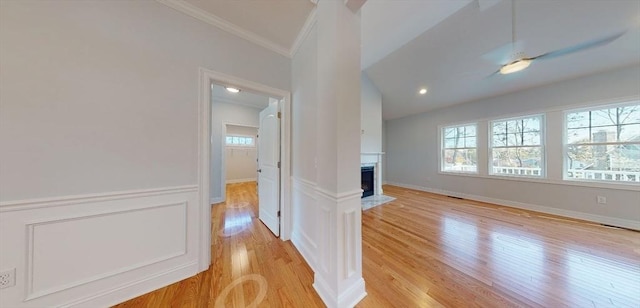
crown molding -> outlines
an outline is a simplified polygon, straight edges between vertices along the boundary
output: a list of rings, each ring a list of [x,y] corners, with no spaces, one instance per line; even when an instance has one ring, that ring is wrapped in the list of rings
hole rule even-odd
[[[295,40],[290,51],[290,57],[293,57],[301,46],[304,41],[310,33],[317,20],[316,16],[317,12],[317,8],[313,8],[309,14],[303,26]]]
[[[265,48],[289,58],[291,57],[291,50],[287,50],[287,49],[250,31],[245,30],[230,22],[194,6],[182,0],[155,0],[158,2],[185,14],[214,26]]]

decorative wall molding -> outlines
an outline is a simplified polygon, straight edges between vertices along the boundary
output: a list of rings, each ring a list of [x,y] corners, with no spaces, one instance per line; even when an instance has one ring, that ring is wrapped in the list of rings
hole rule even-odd
[[[121,191],[102,193],[79,195],[61,196],[48,198],[28,199],[24,200],[0,202],[0,213],[5,212],[36,209],[41,208],[61,206],[66,206],[85,203],[90,203],[126,199],[139,198],[153,196],[194,192],[198,191],[198,185],[182,186],[159,188],[136,190]]]
[[[110,306],[194,275],[198,272],[199,242],[199,190],[196,185],[78,195],[3,202],[0,208],[0,240],[3,244],[3,248],[10,247],[2,257],[2,268],[16,268],[16,285],[3,291],[0,297],[0,306],[21,307],[61,306],[65,307],[82,306]]]
[[[352,199],[360,199],[362,195],[362,189],[358,189],[339,193],[335,193],[324,189],[316,185],[315,190],[318,195],[319,196],[334,202],[338,203],[348,201]]]
[[[358,241],[357,241],[355,232],[356,228],[357,210],[352,210],[344,213],[344,234],[345,256],[344,265],[345,263],[344,272],[344,278],[349,278],[353,276],[357,271],[356,259],[356,255],[350,247],[354,247]]]
[[[317,232],[317,228],[309,229],[313,227],[301,221],[306,219],[316,221],[317,217],[316,213],[317,207],[317,201],[315,193],[315,183],[304,179],[291,176],[292,186],[292,208],[295,207],[299,215],[297,223],[293,223],[291,240],[294,245],[313,270],[316,272],[318,252],[318,245],[316,242]]]
[[[640,231],[640,222],[632,220],[618,218],[567,210],[550,207],[501,199],[493,198],[438,189],[402,183],[390,181],[386,181],[386,184],[406,188],[432,193],[441,195],[445,195],[494,204],[509,207],[533,211],[548,214],[555,215],[588,221],[608,225],[631,229]]]
[[[217,16],[207,12],[184,1],[178,0],[155,0],[158,2],[178,11],[204,22],[219,28],[232,34],[258,45],[289,58],[291,57],[291,52],[286,48],[245,29],[241,28],[234,24]]]
[[[121,210],[111,211],[96,214],[82,215],[73,214],[63,218],[56,217],[56,218],[45,219],[26,224],[27,251],[26,284],[26,296],[25,301],[29,301],[41,297],[114,276],[126,272],[135,270],[150,265],[185,255],[187,250],[187,201],[182,202],[154,205]],[[179,219],[178,223],[182,224],[181,228],[184,236],[178,250],[161,256],[154,256],[153,258],[113,270],[60,285],[42,290],[34,290],[35,278],[34,279],[35,272],[34,262],[37,247],[36,242],[36,230],[40,228],[45,228],[49,225],[53,225],[70,224],[76,221],[94,219],[101,219],[111,216],[124,215],[136,212],[156,210],[170,207],[179,207],[183,217],[171,216]],[[161,223],[166,225],[169,221],[164,221]],[[79,231],[91,231],[89,230],[76,230]]]
[[[338,193],[331,192],[316,186],[316,194],[318,198],[318,205],[319,211],[317,220],[324,230],[318,234],[318,268],[314,276],[314,288],[328,307],[352,307],[366,296],[364,280],[362,276],[361,260],[362,256],[361,227],[360,223],[362,210],[361,201],[362,189]]]

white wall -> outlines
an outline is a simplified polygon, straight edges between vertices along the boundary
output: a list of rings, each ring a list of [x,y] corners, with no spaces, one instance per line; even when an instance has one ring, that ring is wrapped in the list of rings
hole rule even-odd
[[[237,183],[257,180],[257,160],[257,141],[255,147],[242,147],[226,146],[225,151],[225,157],[226,183]],[[246,136],[251,136],[255,137],[258,133],[258,129],[254,127],[239,126],[233,125],[227,125],[227,135]],[[257,108],[254,112],[258,113]]]
[[[223,164],[222,156],[224,148],[223,143],[224,132],[226,124],[232,124],[255,127],[259,127],[259,114],[260,110],[250,107],[232,103],[227,103],[217,102],[214,100],[212,104],[212,121],[211,178],[210,186],[211,203],[216,203],[224,201],[225,195],[225,183],[226,183],[224,170],[221,167]]]
[[[623,98],[640,97],[640,66],[633,66],[537,88],[424,113],[386,122],[387,182],[399,185],[531,209],[568,216],[588,219],[610,224],[640,228],[640,189],[636,187],[624,190],[607,188],[569,185],[562,180],[562,109],[582,104],[614,103]],[[475,177],[440,174],[438,157],[439,151],[438,126],[499,117],[509,115],[544,112],[548,110],[546,143],[548,180],[535,182],[493,177]],[[596,195],[606,196],[607,206],[596,204]],[[481,150],[478,161],[487,161]]]
[[[316,146],[315,137],[316,133],[317,89],[317,30],[315,25],[293,58],[292,63],[292,168],[292,218],[293,224],[291,238],[293,243],[314,270],[317,259],[318,231],[317,219],[318,215],[315,192],[316,178]]]
[[[382,151],[382,95],[363,71],[361,78],[361,127],[362,131],[361,140],[361,152],[366,153],[377,153]]]
[[[198,68],[203,67],[281,89],[290,88],[290,60],[153,1],[0,1],[0,196],[0,270],[16,268],[16,286],[0,290],[0,307],[37,307],[62,305],[107,306],[195,274],[199,252],[197,164],[198,106]]]

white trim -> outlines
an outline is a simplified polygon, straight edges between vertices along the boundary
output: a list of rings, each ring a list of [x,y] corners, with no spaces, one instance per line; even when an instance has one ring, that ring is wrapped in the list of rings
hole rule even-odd
[[[315,274],[314,279],[313,287],[327,307],[333,308],[348,307],[354,307],[367,295],[365,287],[365,280],[361,277],[353,283],[344,291],[340,292],[340,296],[335,296],[333,291],[332,291],[327,283],[323,280],[321,275]]]
[[[180,251],[173,252],[169,254],[117,269],[109,272],[97,274],[96,275],[53,287],[43,290],[34,290],[34,269],[33,265],[35,256],[35,229],[40,226],[94,218],[99,217],[104,217],[126,213],[137,212],[167,207],[181,206],[184,213],[184,233],[186,237],[188,233],[187,226],[188,226],[187,201],[156,204],[148,206],[95,213],[84,215],[71,215],[71,216],[40,219],[26,223],[27,253],[27,265],[25,269],[26,276],[25,280],[26,290],[25,302],[60,292],[108,278],[124,273],[133,271],[150,265],[177,258],[187,254],[187,238],[184,239],[184,245]]]
[[[441,195],[445,195],[494,204],[513,208],[517,208],[527,210],[577,219],[609,225],[621,227],[640,231],[640,221],[631,220],[586,213],[561,209],[552,207],[532,204],[487,197],[444,190],[414,185],[388,181],[387,184],[400,187],[422,191]]]
[[[289,56],[292,57],[296,54],[299,49],[304,41],[308,36],[315,25],[317,20],[317,8],[313,8],[313,9],[309,14],[301,30],[295,40],[292,46],[290,51]],[[315,2],[312,0],[313,4],[317,4],[317,0]]]
[[[448,173],[473,174],[479,174],[479,163],[478,165],[479,158],[478,143],[479,127],[480,121],[473,122],[468,122],[457,124],[439,125],[437,126],[439,139],[439,147],[438,158],[439,172]],[[476,152],[476,158],[478,161],[476,162],[476,171],[448,171],[444,170],[443,152],[448,148],[444,148],[444,137],[443,130],[447,128],[455,128],[463,126],[471,126],[471,125],[475,126],[476,132],[476,147],[472,148],[463,148],[466,149],[474,149]],[[453,148],[455,150],[462,148]]]
[[[326,190],[316,185],[315,188],[316,193],[320,196],[330,200],[334,202],[340,203],[352,199],[357,198],[361,198],[363,190],[362,189],[358,189],[346,192],[336,193]]]
[[[204,22],[214,26],[246,40],[289,58],[291,57],[290,50],[282,46],[264,38],[250,31],[243,29],[232,23],[192,5],[182,0],[156,0],[157,2]]]
[[[571,109],[565,109],[562,113],[562,126],[563,130],[562,135],[562,181],[576,182],[576,185],[589,186],[594,184],[601,185],[599,184],[619,185],[637,185],[637,184],[620,181],[591,180],[585,179],[576,179],[567,177],[568,169],[568,157],[567,152],[570,145],[582,145],[586,146],[607,145],[630,144],[638,144],[638,142],[620,142],[598,143],[590,143],[568,144],[568,136],[567,115],[570,113],[584,112],[604,109],[619,108],[623,107],[634,106],[640,104],[640,98],[624,102],[601,105],[593,105],[586,107]]]
[[[211,79],[212,73],[200,67],[199,72],[198,107],[198,162],[197,166],[198,184],[200,191],[198,203],[199,220],[199,246],[198,267],[199,271],[204,271],[208,269],[211,264],[211,203],[210,191],[211,171],[210,167],[211,155],[211,139],[212,129],[211,120],[211,98],[212,92]]]
[[[242,178],[244,179],[239,179],[227,180],[226,183],[227,184],[246,183],[244,182],[253,182],[257,181],[257,178]]]
[[[480,178],[498,180],[532,182],[546,184],[564,185],[584,187],[601,188],[619,190],[640,191],[640,185],[631,183],[617,182],[608,183],[604,182],[596,182],[572,180],[556,180],[548,178],[539,178],[520,176],[507,176],[485,175],[465,173],[441,172],[441,171],[437,174],[444,175],[459,176]],[[393,182],[389,182],[390,185]]]
[[[40,208],[60,206],[65,206],[83,203],[97,202],[153,196],[168,194],[175,194],[189,192],[193,192],[198,190],[198,186],[192,185],[159,188],[136,190],[118,191],[114,192],[67,196],[47,198],[30,199],[0,202],[0,213],[5,212],[36,209]]]

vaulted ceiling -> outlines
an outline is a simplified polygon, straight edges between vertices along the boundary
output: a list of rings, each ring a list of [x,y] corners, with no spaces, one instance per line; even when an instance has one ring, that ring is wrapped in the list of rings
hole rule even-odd
[[[448,106],[503,94],[629,65],[640,64],[640,0],[578,0],[544,1],[515,0],[516,15],[515,24],[516,43],[512,45],[512,0],[368,0],[361,10],[362,32],[362,68],[381,92],[383,99],[383,119],[393,119]],[[169,6],[289,57],[296,51],[315,14],[315,0],[156,0]],[[512,51],[523,51],[530,57],[611,35],[626,30],[623,36],[607,45],[553,59],[536,61],[527,70],[511,75],[491,75],[503,64],[509,62]],[[426,95],[420,95],[416,92],[422,87],[430,89]]]

